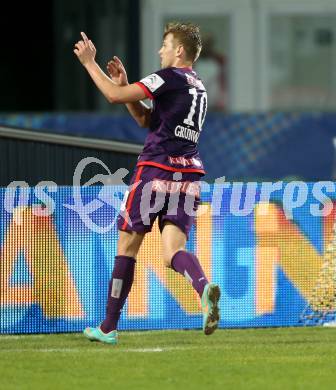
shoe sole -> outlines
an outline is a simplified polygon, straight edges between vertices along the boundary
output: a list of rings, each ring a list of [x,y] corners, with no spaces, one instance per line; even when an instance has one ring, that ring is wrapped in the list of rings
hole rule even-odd
[[[219,286],[215,285],[214,286],[210,286],[208,292],[208,299],[210,302],[212,307],[207,319],[206,324],[204,330],[205,335],[211,335],[217,329],[219,320],[220,318],[219,313],[218,302],[220,298],[220,291]]]

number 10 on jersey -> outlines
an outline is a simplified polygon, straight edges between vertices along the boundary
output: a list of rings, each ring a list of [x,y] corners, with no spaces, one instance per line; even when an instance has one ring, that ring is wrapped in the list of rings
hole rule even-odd
[[[184,124],[195,127],[195,125],[193,120],[195,115],[197,103],[198,100],[199,105],[198,126],[198,130],[201,131],[204,121],[207,108],[207,93],[203,92],[199,94],[198,93],[196,88],[190,88],[188,93],[192,95],[192,101],[190,109],[187,118],[184,119]],[[198,96],[200,96],[199,100]]]

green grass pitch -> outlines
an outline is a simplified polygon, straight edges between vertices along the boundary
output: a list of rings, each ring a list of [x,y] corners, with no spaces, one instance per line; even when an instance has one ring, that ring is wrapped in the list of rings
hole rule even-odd
[[[204,336],[201,331],[174,331],[120,332],[120,342],[117,347],[88,341],[80,334],[29,335],[21,336],[0,335],[0,390],[51,389],[144,389],[148,390],[179,389],[259,389],[334,389],[336,385],[336,329],[316,328],[270,328],[260,329],[219,330],[211,336]]]

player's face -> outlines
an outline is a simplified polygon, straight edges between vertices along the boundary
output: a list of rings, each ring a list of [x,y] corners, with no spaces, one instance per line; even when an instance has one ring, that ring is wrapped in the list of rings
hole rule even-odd
[[[159,53],[161,60],[161,67],[164,68],[171,67],[176,60],[176,49],[177,51],[176,44],[173,34],[169,33],[165,38],[163,42],[162,46],[158,53]]]

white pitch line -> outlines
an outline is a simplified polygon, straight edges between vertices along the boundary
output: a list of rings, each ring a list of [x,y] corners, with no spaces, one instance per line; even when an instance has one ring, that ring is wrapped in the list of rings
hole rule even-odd
[[[112,352],[110,351],[117,352],[145,352],[143,353],[150,352],[162,352],[165,350],[161,348],[154,348],[124,349],[120,349],[112,346],[110,349],[91,349],[57,348],[52,348],[36,349],[30,348],[32,349],[25,348],[19,349],[21,348],[9,349],[0,349],[0,353],[2,352],[6,353],[29,352],[54,353],[52,352],[71,353],[79,353],[83,352],[87,353],[93,352],[91,353]]]
[[[46,336],[47,335],[0,335],[0,341],[3,340],[15,340],[22,339],[26,337],[33,338],[42,338]]]
[[[129,352],[138,352],[142,353],[151,352],[164,352],[164,349],[160,348],[144,348],[140,349],[126,349],[122,351]]]
[[[131,349],[120,349],[112,346],[108,349],[85,349],[63,348],[52,348],[36,349],[30,348],[32,349],[25,348],[19,349],[21,348],[9,349],[0,349],[0,353],[11,353],[28,352],[53,353],[57,352],[62,353],[91,353],[114,352],[118,353],[119,352],[133,352],[137,353],[164,352],[164,349],[160,348],[143,348],[135,349],[137,348]]]
[[[84,348],[86,349],[74,348],[44,348],[40,349],[32,348],[17,348],[9,349],[11,348],[1,349],[0,347],[0,353],[7,353],[30,352],[53,353],[55,352],[66,353],[94,353],[111,352],[115,353],[120,352],[125,353],[123,352],[138,353],[149,353],[166,352],[180,350],[186,350],[199,349],[195,346],[183,347],[164,347],[142,348],[128,348],[124,349],[113,346],[109,347],[111,348],[101,349],[102,348],[96,349],[91,349]]]

